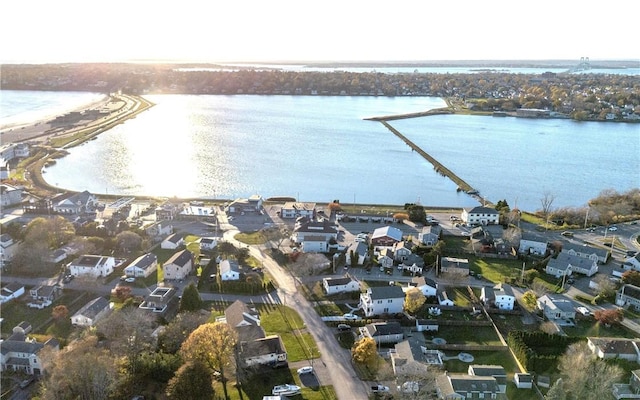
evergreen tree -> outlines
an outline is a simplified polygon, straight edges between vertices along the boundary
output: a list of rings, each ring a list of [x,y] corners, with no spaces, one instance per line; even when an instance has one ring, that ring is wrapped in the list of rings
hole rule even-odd
[[[198,289],[193,283],[184,289],[180,303],[179,312],[197,311],[201,309],[203,304]]]

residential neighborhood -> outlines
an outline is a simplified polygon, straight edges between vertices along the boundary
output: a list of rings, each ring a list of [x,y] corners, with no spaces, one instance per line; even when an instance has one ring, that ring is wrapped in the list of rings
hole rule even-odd
[[[607,392],[619,399],[630,398],[638,386],[640,352],[636,338],[640,331],[635,313],[640,307],[640,280],[632,280],[640,265],[632,243],[623,249],[602,245],[596,234],[577,228],[571,237],[554,230],[543,232],[530,223],[503,225],[501,212],[488,206],[445,211],[433,210],[421,222],[406,220],[397,213],[360,212],[352,217],[335,203],[325,204],[293,201],[271,202],[257,195],[223,204],[174,202],[139,204],[134,208],[148,210],[141,216],[132,212],[127,199],[110,203],[82,192],[82,208],[73,208],[63,201],[51,202],[52,211],[81,233],[92,226],[91,222],[79,224],[77,218],[103,213],[96,225],[116,232],[125,222],[140,241],[122,234],[110,250],[78,246],[72,235],[43,254],[48,263],[30,273],[21,251],[33,244],[4,232],[2,242],[15,251],[3,253],[8,263],[2,274],[2,371],[11,371],[16,385],[32,375],[45,385],[49,375],[39,357],[45,348],[64,356],[73,332],[98,332],[105,337],[116,337],[110,328],[125,311],[151,324],[142,354],[152,354],[167,347],[175,324],[186,324],[186,309],[195,289],[197,314],[215,324],[225,324],[233,334],[234,377],[244,386],[261,388],[245,394],[250,399],[271,395],[275,387],[298,387],[291,395],[309,399],[317,389],[331,393],[328,398],[401,398],[450,399],[469,398],[524,399],[543,398],[562,375],[557,365],[567,346],[557,353],[548,368],[540,369],[510,350],[519,339],[534,334],[583,339],[590,355],[599,360],[625,359],[631,367]],[[373,365],[361,360],[356,349],[372,342]],[[136,389],[153,399],[153,379]],[[176,352],[198,325],[190,325],[172,351]],[[599,322],[604,311],[616,312],[621,318]],[[222,393],[225,379],[212,380],[216,393]],[[346,372],[358,378],[342,384],[339,377]],[[636,233],[635,224],[618,225]],[[23,214],[23,226],[31,222],[29,214]]]

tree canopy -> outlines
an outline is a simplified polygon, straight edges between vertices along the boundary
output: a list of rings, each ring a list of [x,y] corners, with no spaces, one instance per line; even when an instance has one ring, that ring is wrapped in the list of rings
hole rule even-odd
[[[184,289],[180,302],[179,309],[180,312],[199,311],[202,307],[203,303],[196,285],[192,283]]]
[[[237,340],[236,332],[227,324],[218,322],[203,324],[193,331],[182,345],[180,353],[186,362],[198,362],[204,364],[214,373],[218,373],[222,381],[225,398],[228,398],[226,385],[227,375],[235,373],[235,367],[234,350]]]

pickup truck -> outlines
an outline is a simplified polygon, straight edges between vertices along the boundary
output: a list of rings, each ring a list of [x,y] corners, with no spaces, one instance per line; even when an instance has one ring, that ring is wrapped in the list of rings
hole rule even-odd
[[[379,385],[375,385],[371,386],[371,391],[375,393],[382,392],[389,392],[389,387],[378,384]]]

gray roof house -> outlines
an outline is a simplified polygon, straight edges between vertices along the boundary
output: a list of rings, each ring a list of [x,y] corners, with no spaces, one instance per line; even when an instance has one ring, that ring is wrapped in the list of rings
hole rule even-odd
[[[537,305],[540,310],[543,310],[544,316],[551,321],[562,322],[575,319],[576,312],[574,303],[566,296],[559,294],[545,294],[537,300]]]
[[[59,343],[54,337],[43,343],[37,342],[33,339],[28,338],[27,335],[31,328],[29,324],[23,322],[20,326],[14,327],[12,335],[5,340],[0,342],[0,367],[3,372],[8,370],[25,373],[31,375],[43,375],[43,366],[39,357],[39,352],[46,346],[53,348],[55,350],[59,350]]]
[[[501,393],[506,393],[507,379],[507,374],[503,366],[499,365],[473,364],[468,367],[468,375],[479,376],[492,377],[496,379],[497,383]]]
[[[370,323],[359,329],[361,336],[371,338],[378,344],[391,343],[398,343],[404,339],[404,331],[399,322],[377,322],[375,323]]]
[[[123,270],[125,274],[130,277],[148,277],[149,275],[157,270],[158,263],[157,262],[157,256],[152,253],[147,253],[140,256],[136,259]]]
[[[423,227],[421,231],[418,235],[419,242],[429,247],[433,246],[439,241],[442,231],[441,226],[437,225],[428,225]]]
[[[640,339],[635,339],[611,337],[587,337],[587,344],[590,350],[598,357],[602,359],[624,359],[638,363],[640,360]]]
[[[630,284],[625,284],[621,286],[616,295],[616,305],[622,307],[633,307],[636,311],[640,309],[640,287],[635,286]]]
[[[438,394],[438,398],[447,400],[454,399],[501,399],[505,398],[501,393],[498,383],[494,377],[490,376],[479,376],[456,373],[446,373],[436,378],[436,389]]]
[[[562,247],[561,253],[566,253],[570,255],[591,260],[597,263],[603,264],[607,262],[611,254],[609,250],[593,247],[586,245],[580,245],[569,242],[563,242]]]
[[[90,327],[95,325],[97,321],[98,321],[108,314],[111,309],[111,305],[109,301],[103,297],[99,297],[92,300],[86,304],[71,317],[71,321],[73,325]]]
[[[551,258],[548,263],[545,269],[545,273],[558,277],[570,275],[574,272],[586,275],[587,276],[592,276],[599,271],[597,261],[589,258],[585,258],[562,252],[557,255],[557,258]]]

